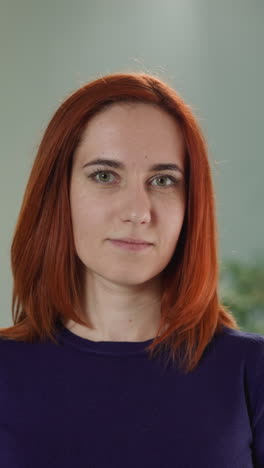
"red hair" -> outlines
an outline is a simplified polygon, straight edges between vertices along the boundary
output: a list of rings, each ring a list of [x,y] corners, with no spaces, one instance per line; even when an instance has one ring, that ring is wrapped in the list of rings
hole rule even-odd
[[[0,336],[10,339],[31,342],[50,339],[57,343],[55,335],[56,324],[69,319],[86,326],[90,324],[83,315],[81,304],[84,270],[75,250],[70,213],[69,186],[73,154],[81,140],[82,133],[91,117],[116,101],[141,102],[157,105],[172,115],[180,126],[185,140],[186,208],[183,225],[174,254],[164,271],[163,292],[161,302],[161,318],[158,333],[148,349],[152,358],[160,346],[165,346],[169,351],[169,356],[175,361],[183,347],[184,351],[183,360],[178,362],[188,373],[195,368],[215,333],[220,333],[224,326],[239,330],[237,322],[227,307],[220,303],[217,290],[218,280],[217,237],[213,187],[206,142],[200,127],[191,109],[168,83],[155,76],[145,73],[117,73],[101,77],[83,86],[69,96],[55,112],[46,129],[33,164],[24,195],[11,246],[11,264],[13,276],[12,317],[14,325],[0,329]]]

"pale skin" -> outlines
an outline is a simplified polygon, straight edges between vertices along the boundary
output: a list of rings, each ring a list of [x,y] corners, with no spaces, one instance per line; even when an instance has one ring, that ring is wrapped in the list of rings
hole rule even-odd
[[[161,109],[145,103],[116,103],[90,120],[83,135],[83,139],[74,156],[70,187],[70,199],[74,238],[77,255],[85,266],[85,293],[83,299],[83,312],[94,328],[89,328],[69,320],[65,326],[79,336],[95,341],[144,341],[152,338],[156,335],[160,318],[161,288],[162,272],[169,262],[175,250],[183,223],[185,211],[184,164],[184,142],[180,128],[174,118]],[[112,245],[109,238],[139,237],[153,243],[151,247],[138,252],[127,251]],[[124,164],[124,169],[118,169],[104,165],[83,166],[87,163],[99,158],[118,160]],[[151,164],[174,163],[181,169],[177,171],[171,169],[148,171]],[[94,175],[94,181],[89,176],[97,170],[102,170],[101,174]]]

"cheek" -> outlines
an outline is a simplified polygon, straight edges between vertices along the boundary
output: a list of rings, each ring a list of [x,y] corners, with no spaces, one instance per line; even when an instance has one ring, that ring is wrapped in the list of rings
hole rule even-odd
[[[91,197],[83,196],[76,196],[75,197],[73,193],[71,200],[71,212],[73,225],[73,229],[75,233],[79,237],[83,234],[87,233],[88,235],[104,226],[105,221],[107,214],[107,207],[105,203],[98,202],[98,197],[96,200],[92,200]]]
[[[182,223],[184,217],[185,211],[185,199],[183,193],[178,193],[177,196],[168,197],[164,200],[159,201],[159,202],[156,206],[157,212],[160,220],[167,225],[167,224],[178,225]]]
[[[171,204],[173,205],[168,204],[163,210],[160,210],[159,215],[158,225],[161,230],[161,238],[163,239],[164,245],[166,245],[170,248],[174,248],[175,244],[178,240],[182,227],[184,219],[185,212],[185,208],[183,204]]]

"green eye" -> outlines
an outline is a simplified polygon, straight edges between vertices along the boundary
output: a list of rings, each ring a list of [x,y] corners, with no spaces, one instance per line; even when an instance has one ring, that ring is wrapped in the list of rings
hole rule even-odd
[[[109,185],[109,182],[105,181],[105,179],[103,179],[103,182],[95,179],[97,175],[107,174],[107,175],[111,174],[114,175],[115,173],[111,171],[105,170],[97,170],[87,177],[90,178],[93,182],[98,183],[104,185]],[[157,185],[155,186],[162,187],[166,187],[164,188],[170,187],[180,182],[174,178],[174,177],[170,175],[160,174],[161,175],[157,175],[153,180],[158,179],[168,179],[173,182],[171,184],[161,185]]]

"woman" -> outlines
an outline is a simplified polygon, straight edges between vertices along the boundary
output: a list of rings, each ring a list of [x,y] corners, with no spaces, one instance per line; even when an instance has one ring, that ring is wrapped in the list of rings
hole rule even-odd
[[[125,73],[105,76],[83,86],[65,100],[54,114],[44,134],[29,177],[11,248],[11,257],[14,280],[12,308],[13,326],[1,330],[1,367],[0,462],[5,468],[56,467],[110,467],[247,468],[264,466],[264,336],[241,331],[231,312],[219,301],[216,220],[212,179],[205,139],[191,109],[169,85],[159,78],[143,73]]]

